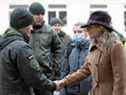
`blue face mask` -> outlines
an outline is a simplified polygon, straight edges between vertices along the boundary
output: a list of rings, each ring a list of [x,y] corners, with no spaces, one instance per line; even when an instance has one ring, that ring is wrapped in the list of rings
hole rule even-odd
[[[78,40],[86,38],[85,37],[84,33],[75,33],[73,37],[73,40]]]
[[[84,33],[75,33],[73,37],[73,41],[78,42],[76,43],[80,43],[84,38],[85,40],[85,37]]]

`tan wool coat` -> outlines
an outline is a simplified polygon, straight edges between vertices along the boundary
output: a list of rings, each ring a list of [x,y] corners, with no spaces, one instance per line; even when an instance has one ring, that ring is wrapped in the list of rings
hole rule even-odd
[[[125,58],[123,47],[121,43],[114,34],[107,31],[106,31],[96,40],[98,41],[94,41],[91,47],[89,55],[87,57],[86,63],[80,69],[73,73],[67,76],[63,80],[64,85],[68,85],[73,83],[78,82],[85,78],[86,77],[91,74],[93,79],[92,84],[92,86],[91,95],[126,95],[124,90],[125,90],[126,78],[125,77],[126,75],[124,71],[126,66],[126,56]]]

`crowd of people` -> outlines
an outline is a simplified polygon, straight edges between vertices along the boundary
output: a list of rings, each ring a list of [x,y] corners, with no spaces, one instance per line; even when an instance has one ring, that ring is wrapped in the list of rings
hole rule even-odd
[[[126,77],[125,72],[126,68],[125,41],[123,36],[112,27],[111,16],[107,12],[103,11],[96,11],[91,13],[87,23],[79,22],[75,22],[73,29],[74,34],[72,38],[66,34],[67,31],[62,30],[63,25],[62,21],[58,18],[52,18],[50,24],[50,25],[45,24],[44,16],[46,10],[43,5],[37,2],[35,2],[30,5],[28,9],[22,8],[18,8],[14,9],[10,15],[10,26],[4,33],[0,38],[0,95],[126,95]]]

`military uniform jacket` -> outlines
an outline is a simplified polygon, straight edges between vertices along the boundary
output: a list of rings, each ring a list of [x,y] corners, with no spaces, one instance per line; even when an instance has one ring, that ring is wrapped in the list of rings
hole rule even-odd
[[[15,39],[14,41],[10,43],[5,47],[1,50],[0,55],[0,95],[31,95],[30,88],[40,88],[41,91],[42,89],[44,94],[45,89],[51,90],[50,88],[54,87],[55,85],[52,81],[48,80],[45,75],[41,72],[42,68],[40,70],[40,67],[38,63],[33,55],[33,52],[31,48],[28,43],[25,42],[25,39],[24,39],[22,34],[11,28],[5,32],[3,40],[0,44],[1,45],[8,43],[9,40]]]
[[[35,31],[32,34],[32,39],[30,41],[31,47],[33,48],[34,54],[41,67],[45,69],[43,72],[50,78],[53,80],[60,76],[59,69],[60,58],[61,50],[61,46],[60,42],[57,37],[56,33],[52,31],[50,27],[44,24],[43,25],[40,29],[33,30]]]

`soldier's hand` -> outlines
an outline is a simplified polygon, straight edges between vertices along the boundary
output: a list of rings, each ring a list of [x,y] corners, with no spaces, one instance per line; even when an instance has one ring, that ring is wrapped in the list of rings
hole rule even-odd
[[[55,91],[57,89],[57,85],[54,81],[52,84],[48,85],[47,84],[47,89],[50,91]]]

